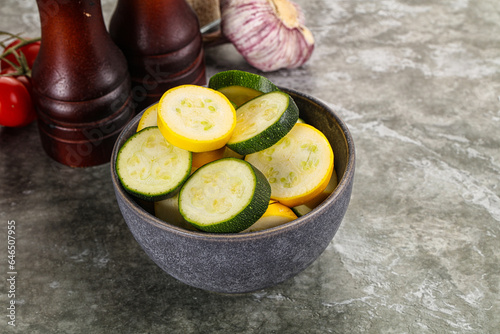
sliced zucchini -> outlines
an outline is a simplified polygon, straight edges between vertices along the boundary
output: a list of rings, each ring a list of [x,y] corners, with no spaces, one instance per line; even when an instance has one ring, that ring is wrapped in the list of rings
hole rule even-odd
[[[115,166],[118,177],[125,190],[136,197],[149,201],[158,201],[169,197],[176,193],[190,174],[192,162],[192,153],[188,151],[178,148],[166,141],[157,127],[148,127],[132,135],[123,145],[118,152]]]
[[[158,115],[157,119],[160,130],[166,139],[171,143],[176,146],[192,152],[200,152],[216,150],[224,146],[232,135],[236,122],[236,116],[234,107],[228,99],[221,93],[212,89],[195,85],[182,85],[170,89],[162,95],[158,107]]]
[[[242,105],[248,101],[254,98],[263,94],[262,92],[250,88],[238,86],[230,86],[228,87],[221,88],[217,90],[225,95],[233,104],[236,108]]]
[[[294,211],[286,206],[278,202],[271,201],[266,211],[262,217],[256,222],[248,228],[241,232],[243,233],[252,232],[263,230],[282,225],[291,221],[298,218]]]
[[[159,201],[154,202],[154,213],[156,217],[166,222],[178,227],[190,230],[197,230],[194,226],[185,221],[179,211],[178,204],[178,193],[172,197]]]
[[[268,180],[272,189],[272,198],[289,207],[294,207],[306,203],[320,195],[329,183],[333,169],[333,151],[327,138],[317,129],[310,125],[298,122],[287,135],[276,144],[265,150],[245,156],[245,160],[261,170]]]
[[[240,106],[246,102],[264,93],[275,91],[279,91],[279,88],[268,79],[257,74],[238,70],[230,70],[217,73],[210,78],[208,85],[208,87],[219,91],[225,95],[231,101],[237,105],[235,106]]]
[[[314,209],[326,199],[335,189],[338,183],[335,169],[333,169],[331,177],[329,182],[325,189],[320,193],[312,199],[305,203],[291,208],[296,215],[300,217],[310,212]]]
[[[304,204],[296,206],[292,208],[291,208],[293,212],[298,216],[296,217],[301,217],[308,213],[312,211],[312,208]]]
[[[335,169],[333,169],[329,182],[325,189],[319,194],[311,200],[304,204],[306,205],[312,209],[316,208],[319,205],[334,191],[338,184],[337,177]]]
[[[266,211],[270,198],[271,190],[270,186],[263,174],[250,164],[242,160],[234,158],[223,158],[204,165],[194,172],[182,187],[179,194],[179,210],[184,219],[200,230],[208,232],[235,233],[244,230],[256,222]]]
[[[155,103],[146,109],[140,119],[137,127],[136,132],[137,132],[147,127],[153,126],[157,126],[157,109],[158,103]]]
[[[242,155],[246,155],[260,151],[270,147],[276,143],[288,133],[296,123],[299,117],[299,112],[298,108],[290,95],[280,91],[276,91],[261,95],[245,103],[236,110],[236,126],[232,136],[227,143],[227,146],[234,151]]]

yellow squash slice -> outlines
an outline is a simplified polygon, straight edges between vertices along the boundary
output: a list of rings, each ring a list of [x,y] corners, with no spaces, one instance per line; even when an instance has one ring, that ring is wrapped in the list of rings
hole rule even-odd
[[[329,182],[327,186],[321,193],[311,200],[301,205],[291,208],[296,215],[300,217],[310,212],[324,201],[327,197],[331,195],[336,188],[338,184],[337,174],[334,168]]]
[[[140,119],[136,131],[138,132],[146,127],[157,126],[157,108],[158,104],[156,103],[146,109]]]
[[[225,146],[215,150],[203,152],[199,152],[193,153],[193,160],[192,165],[193,171],[210,162],[220,159],[224,157],[226,151],[226,147]]]
[[[163,135],[169,142],[178,147],[193,152],[200,152],[216,150],[224,146],[232,135],[236,124],[236,115],[235,110],[231,102],[221,93],[212,89],[200,86],[192,85],[181,85],[173,88],[164,93],[160,100],[158,107],[158,114],[157,118],[158,126]]]
[[[322,193],[329,183],[333,170],[333,151],[329,142],[322,132],[310,125],[298,122],[287,135],[276,144],[262,151],[247,155],[245,159],[260,170],[266,177],[272,187],[271,198],[289,207],[294,207],[306,203]]]
[[[241,232],[244,233],[258,231],[282,225],[291,221],[297,219],[297,215],[288,207],[278,202],[271,200],[269,205],[266,211],[262,217],[256,222],[252,226]]]

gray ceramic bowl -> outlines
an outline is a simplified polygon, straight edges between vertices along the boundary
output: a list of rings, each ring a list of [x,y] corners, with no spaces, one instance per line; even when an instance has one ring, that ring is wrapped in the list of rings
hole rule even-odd
[[[242,293],[254,291],[275,285],[292,277],[308,267],[325,249],[332,240],[339,227],[348,207],[351,195],[355,166],[355,155],[353,139],[346,125],[328,106],[314,98],[295,91],[282,88],[293,97],[300,110],[300,117],[323,132],[333,146],[335,167],[339,182],[335,191],[320,205],[311,212],[289,223],[273,228],[257,232],[241,234],[214,234],[185,230],[158,219],[126,193],[119,183],[114,167],[117,152],[127,138],[134,133],[142,113],[137,116],[125,127],[117,140],[112,154],[111,167],[112,180],[118,204],[125,221],[136,240],[155,263],[167,273],[186,284],[209,291],[224,293]]]

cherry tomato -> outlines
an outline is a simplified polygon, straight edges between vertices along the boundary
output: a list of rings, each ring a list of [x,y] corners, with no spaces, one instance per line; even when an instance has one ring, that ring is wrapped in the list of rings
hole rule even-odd
[[[11,67],[7,67],[9,68],[2,69],[0,72],[0,76],[4,76],[3,75],[12,73],[16,72],[16,69],[15,69]]]
[[[26,58],[29,68],[32,68],[34,62],[38,54],[40,48],[41,42],[37,41],[26,45],[16,50],[19,55],[22,52]],[[12,62],[16,65],[20,65],[16,58],[15,54],[11,53],[5,57],[7,59]],[[12,42],[5,47],[4,52],[21,42],[18,38]],[[0,69],[4,70],[12,66],[8,63],[2,59],[0,61]]]
[[[32,85],[30,77],[23,75],[19,76],[14,77],[19,81],[27,88],[28,92],[30,95],[31,97],[32,91]]]
[[[6,75],[13,78],[15,78],[25,85],[28,90],[29,93],[32,94],[32,87],[31,78],[25,75]],[[0,72],[0,77],[5,75],[15,73],[16,71],[14,68],[10,67],[1,71]]]
[[[36,115],[30,95],[25,85],[20,81],[12,77],[0,77],[0,124],[9,127],[21,127],[29,124],[36,119]]]

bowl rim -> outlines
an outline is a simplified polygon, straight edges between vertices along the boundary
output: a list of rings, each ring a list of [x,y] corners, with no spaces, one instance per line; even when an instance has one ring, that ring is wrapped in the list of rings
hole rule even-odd
[[[245,233],[213,233],[189,230],[170,224],[148,212],[132,199],[131,195],[127,193],[121,185],[118,179],[115,168],[116,158],[119,148],[118,143],[132,127],[136,126],[142,115],[148,107],[145,108],[127,123],[120,133],[113,147],[110,164],[112,182],[115,190],[133,211],[147,222],[158,228],[183,237],[201,239],[208,239],[212,241],[240,241],[250,239],[271,237],[289,230],[296,229],[307,223],[316,216],[320,216],[326,210],[328,205],[340,198],[342,193],[348,190],[350,181],[354,177],[355,161],[356,156],[353,138],[345,122],[322,100],[305,93],[290,88],[278,87],[288,93],[299,96],[316,104],[333,116],[335,120],[341,129],[347,144],[348,158],[347,166],[343,175],[333,193],[309,213],[285,224],[263,230]]]

